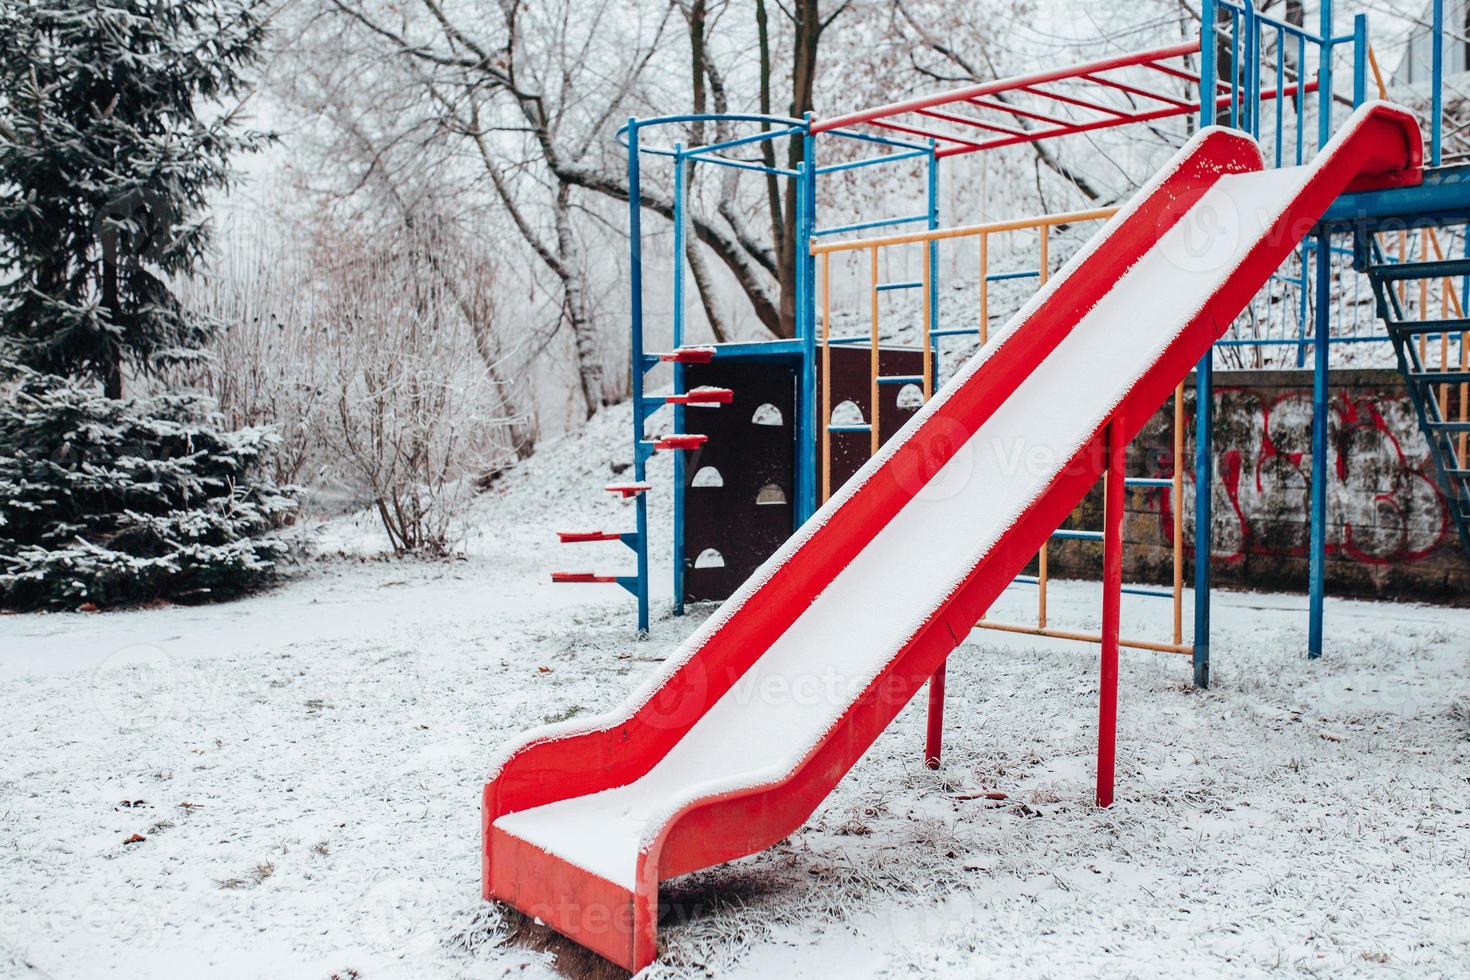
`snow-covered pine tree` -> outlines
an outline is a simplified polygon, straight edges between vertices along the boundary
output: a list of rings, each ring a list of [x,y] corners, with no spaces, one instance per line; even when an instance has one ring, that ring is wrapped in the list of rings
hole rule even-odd
[[[230,156],[262,146],[267,136],[239,129],[235,111],[264,32],[262,0],[8,0],[0,6],[0,375],[7,379],[0,414],[0,606],[114,604],[157,597],[201,598],[234,594],[269,575],[282,545],[258,538],[291,507],[290,494],[268,485],[256,466],[269,433],[224,431],[208,403],[192,395],[173,395],[122,401],[125,371],[146,378],[163,365],[199,357],[214,324],[180,305],[170,283],[195,271],[208,246],[207,196],[231,182]]]
[[[186,394],[128,400],[108,399],[91,386],[33,373],[22,380],[0,409],[0,564],[0,603],[10,608],[111,606],[163,596],[186,601],[229,598],[269,578],[287,546],[279,539],[263,535],[295,507],[292,496],[264,482],[241,478],[256,469],[277,436],[267,429],[224,430],[208,399]]]

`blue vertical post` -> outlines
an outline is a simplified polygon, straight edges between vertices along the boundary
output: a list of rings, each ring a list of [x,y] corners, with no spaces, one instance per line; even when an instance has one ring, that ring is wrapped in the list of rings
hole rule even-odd
[[[646,451],[644,445],[644,382],[647,365],[643,334],[640,181],[638,121],[630,116],[628,124],[629,243],[630,265],[630,360],[633,425],[633,457],[635,482],[644,482],[646,473]],[[649,630],[649,568],[647,494],[635,494],[636,508],[636,540],[638,629],[640,637],[646,637]]]
[[[1443,0],[1434,0],[1432,13],[1431,60],[1432,87],[1431,94],[1431,154],[1430,165],[1437,168],[1441,162],[1441,152],[1443,113],[1443,51],[1444,17]]]
[[[1215,0],[1202,0],[1200,68],[1200,124],[1201,128],[1214,124],[1217,81],[1217,72],[1215,38],[1215,27],[1218,16]]]
[[[1310,286],[1311,281],[1308,254],[1311,250],[1311,239],[1305,237],[1299,249],[1301,275],[1299,283],[1299,333],[1297,349],[1297,369],[1304,368],[1307,350],[1307,322],[1311,311]]]
[[[1196,369],[1196,393],[1195,517],[1194,634],[1193,653],[1194,682],[1197,688],[1208,689],[1210,669],[1210,628],[1213,467],[1212,433],[1213,417],[1213,349],[1198,362]]]
[[[1353,50],[1353,107],[1361,106],[1366,99],[1366,81],[1368,40],[1367,39],[1367,19],[1365,14],[1359,13],[1354,17]]]
[[[676,143],[674,150],[675,169],[674,206],[672,350],[679,350],[685,342],[685,314],[686,184],[689,164],[682,143]],[[672,559],[673,573],[673,612],[677,617],[684,614],[685,551],[684,544],[685,506],[685,450],[675,449],[673,453],[673,521]],[[676,394],[685,391],[685,365],[675,362],[673,366],[673,386]],[[673,432],[684,433],[685,407],[676,403],[673,412]]]
[[[1242,15],[1233,7],[1226,8],[1230,24],[1230,92],[1229,127],[1239,129],[1244,128],[1241,116],[1244,101],[1242,97],[1241,86],[1242,77],[1241,66],[1241,34],[1240,23]]]
[[[1244,0],[1241,29],[1244,33],[1244,60],[1241,68],[1242,82],[1244,91],[1241,124],[1242,129],[1254,136],[1259,136],[1259,120],[1260,100],[1259,85],[1260,79],[1259,50],[1260,34],[1253,0]]]
[[[793,509],[795,527],[800,527],[816,510],[817,485],[816,466],[818,440],[816,433],[816,351],[815,264],[810,251],[811,235],[815,223],[816,167],[814,156],[814,140],[810,130],[811,114],[807,112],[801,137],[803,141],[803,162],[797,166],[797,223],[794,253],[796,288],[796,327],[802,353],[797,395],[798,415],[795,431],[796,505]]]
[[[1319,31],[1321,44],[1319,50],[1319,70],[1318,109],[1319,149],[1326,145],[1332,134],[1332,55],[1333,51],[1332,38],[1332,0],[1321,0]]]
[[[1196,687],[1204,689],[1209,687],[1210,659],[1210,564],[1212,549],[1212,449],[1213,349],[1202,357],[1196,366],[1195,542],[1193,674]],[[1202,10],[1201,43],[1201,128],[1215,124],[1216,52],[1216,23],[1218,16],[1215,0],[1204,0]],[[1230,86],[1233,118],[1235,95],[1234,81]]]
[[[1323,229],[1316,238],[1316,298],[1314,318],[1314,358],[1311,503],[1309,593],[1309,630],[1308,657],[1315,660],[1322,654],[1325,577],[1328,464],[1328,374],[1330,346],[1331,285],[1331,236]]]

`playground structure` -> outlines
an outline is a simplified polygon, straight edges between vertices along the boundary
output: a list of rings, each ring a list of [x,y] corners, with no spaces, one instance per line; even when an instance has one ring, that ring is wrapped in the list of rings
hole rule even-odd
[[[565,543],[619,539],[635,553],[632,574],[554,573],[558,582],[618,582],[636,598],[638,630],[647,632],[650,615],[648,460],[655,452],[675,452],[671,490],[673,611],[681,615],[686,601],[724,599],[768,557],[856,467],[855,453],[871,455],[890,434],[883,413],[898,388],[918,389],[919,402],[933,395],[943,353],[958,344],[983,346],[989,339],[991,284],[1024,279],[1043,286],[1051,272],[1050,229],[1106,220],[1113,208],[963,227],[940,228],[939,179],[943,159],[1025,143],[1188,116],[1241,129],[1262,140],[1270,166],[1298,165],[1330,138],[1334,120],[1384,87],[1362,14],[1343,35],[1332,32],[1332,3],[1323,3],[1317,32],[1261,15],[1250,2],[1204,2],[1204,22],[1216,23],[1215,44],[1185,43],[965,88],[821,120],[736,116],[630,119],[619,135],[628,149],[628,176],[636,200],[644,158],[667,159],[674,165],[674,255],[682,255],[687,231],[686,177],[695,164],[771,173],[797,186],[798,253],[795,338],[686,348],[684,263],[673,263],[672,349],[658,354],[645,350],[641,211],[629,207],[635,478],[606,489],[636,499],[636,527],[628,531],[563,533]],[[1462,543],[1470,553],[1470,494],[1463,334],[1470,236],[1460,235],[1465,257],[1447,257],[1437,229],[1460,223],[1470,206],[1470,167],[1440,166],[1443,42],[1432,45],[1427,171],[1407,186],[1344,194],[1273,278],[1293,290],[1295,302],[1265,305],[1296,316],[1296,337],[1259,337],[1233,331],[1215,349],[1289,346],[1314,379],[1308,656],[1322,654],[1327,508],[1327,373],[1334,343],[1394,343]],[[822,179],[845,172],[917,163],[923,165],[926,205],[921,212],[825,227],[818,224],[816,203]],[[1209,685],[1209,560],[1197,561],[1188,579],[1182,506],[1171,504],[1175,575],[1167,588],[1127,586],[1127,592],[1165,597],[1175,605],[1172,636],[1126,641],[1129,647],[1190,656],[1196,685]],[[1375,289],[1388,274],[1414,326],[1406,335],[1380,289],[1379,312],[1389,330],[1330,331],[1332,266],[1346,258],[1368,272]],[[1211,528],[1213,356],[1195,373],[1193,435],[1194,528]],[[829,272],[835,255],[869,261],[870,330],[846,337],[832,333]],[[788,461],[767,471],[755,494],[704,488],[692,480],[688,450]],[[941,304],[939,248],[961,239],[979,245],[979,309],[956,315]],[[721,444],[710,443],[711,404],[750,416],[750,383],[767,390],[789,378],[793,390],[781,412],[780,448],[770,446],[774,432],[733,432],[727,420],[718,425]],[[887,346],[880,338],[880,299],[898,293],[921,295],[920,342],[913,348]],[[650,143],[661,128],[717,118],[726,125],[760,126],[758,131],[699,147]],[[1033,574],[1016,579],[1038,590],[1036,623],[985,626],[1094,642],[1098,639],[1047,620],[1047,548],[1042,547]],[[989,243],[1018,233],[1036,236],[1037,266],[999,271],[988,268]],[[731,150],[784,139],[802,141],[804,161],[793,170],[732,158]],[[834,398],[833,357],[848,375],[865,352],[871,363],[864,398]],[[919,278],[884,280],[880,260],[907,248],[925,251]],[[1185,467],[1176,465],[1170,478],[1132,476],[1128,487],[1184,499]],[[672,362],[674,395],[649,395],[644,386],[649,370]],[[1383,255],[1417,259],[1390,273],[1377,269],[1365,249],[1377,233]],[[650,417],[667,403],[673,405],[673,436],[649,439]],[[1163,88],[1165,81],[1216,91],[1213,106]],[[858,420],[832,419],[832,407],[849,402],[869,410]],[[1098,542],[1102,532],[1068,527],[1053,537]],[[1418,294],[1431,283],[1445,310],[1433,316]],[[1175,455],[1184,452],[1183,398],[1176,404]],[[923,230],[865,238],[851,236],[914,224]],[[1435,3],[1435,38],[1443,39],[1443,5]],[[699,567],[705,553],[719,556],[718,570]],[[905,362],[902,371],[879,368],[881,358]],[[1192,617],[1184,617],[1185,587],[1192,586]],[[728,478],[728,470],[702,457],[699,462]],[[874,148],[872,156],[852,156],[850,147]]]
[[[1185,643],[1183,530],[1175,517],[1172,641],[1120,639],[1122,499],[1128,485],[1184,497],[1184,382],[1194,366],[1195,527],[1211,528],[1212,353],[1239,314],[1292,257],[1316,327],[1295,342],[1313,366],[1314,407],[1309,657],[1321,654],[1332,259],[1345,250],[1368,274],[1395,350],[1463,538],[1470,518],[1466,458],[1466,283],[1470,257],[1448,258],[1435,230],[1470,220],[1470,172],[1440,165],[1439,43],[1427,157],[1413,116],[1366,99],[1372,59],[1363,15],[1349,34],[1333,35],[1330,2],[1315,33],[1260,15],[1249,1],[1205,0],[1206,42],[1178,45],[819,120],[722,117],[764,129],[697,148],[649,145],[647,134],[704,116],[631,120],[621,133],[629,152],[635,453],[633,480],[607,489],[636,499],[635,531],[563,533],[563,541],[622,540],[638,557],[635,575],[555,574],[558,582],[615,581],[638,598],[640,630],[649,626],[649,457],[672,450],[675,611],[687,597],[686,521],[693,491],[684,452],[710,443],[693,406],[719,404],[750,418],[740,383],[721,384],[722,371],[790,386],[777,441],[789,451],[789,483],[766,505],[789,522],[750,578],[622,710],[533,731],[504,755],[484,789],[484,889],[631,970],[655,958],[658,881],[763,849],[797,828],[916,691],[929,684],[928,763],[939,761],[945,657],[978,625],[1101,644],[1097,803],[1111,804],[1119,646],[1190,655],[1197,686],[1209,685],[1209,547],[1194,564],[1192,642]],[[696,163],[771,171],[797,185],[796,338],[762,343],[685,346],[683,309],[686,170]],[[1156,180],[1120,209],[954,228],[939,227],[939,161],[1015,144],[1186,115],[1226,127],[1200,130]],[[663,354],[644,350],[639,182],[643,154],[674,160],[673,345]],[[924,162],[928,208],[922,213],[824,228],[815,220],[819,177],[903,160]],[[1061,533],[1103,543],[1102,631],[1093,636],[1046,622],[1046,543]],[[1127,477],[1123,452],[1147,416],[1174,398],[1174,474],[1168,480]],[[962,238],[978,244],[979,307],[962,322],[940,307],[938,248]],[[830,306],[833,255],[866,258],[870,328],[860,335],[836,336]],[[1043,472],[1001,475],[975,463],[984,441],[1026,438],[1059,450]],[[827,666],[844,682],[816,706],[733,697],[744,685],[794,681]],[[1038,625],[989,623],[985,611],[1037,556]],[[917,349],[883,347],[881,295],[916,291],[923,305]],[[992,336],[987,291],[991,283],[1025,276],[1040,288],[1021,311]],[[995,235],[1035,233],[1039,259],[1035,270],[992,272],[986,254]],[[1198,263],[1185,245],[1191,221],[1232,213],[1230,250]],[[803,142],[803,163],[788,171],[725,156],[734,147],[787,138]],[[1051,269],[1051,228],[1107,221],[1060,270]],[[1103,529],[1057,530],[1097,480],[1106,482]],[[867,408],[860,421],[835,420],[845,371],[864,366]],[[922,255],[918,280],[882,279],[884,251],[918,247]],[[941,351],[958,342],[981,350],[941,385]],[[879,147],[875,156],[818,164],[831,141]],[[917,387],[920,401],[894,433],[888,393]],[[673,395],[647,395],[643,377],[660,363],[673,363]],[[1350,51],[1351,98],[1333,93],[1334,54]],[[868,457],[852,480],[840,481],[838,459],[859,444]],[[671,403],[673,434],[649,437],[649,415]],[[1184,100],[1139,78],[1192,83],[1200,96]],[[1119,91],[1151,108],[1120,110],[1097,93]],[[840,237],[908,224],[923,229],[867,239]],[[1090,386],[1068,385],[1086,365]]]

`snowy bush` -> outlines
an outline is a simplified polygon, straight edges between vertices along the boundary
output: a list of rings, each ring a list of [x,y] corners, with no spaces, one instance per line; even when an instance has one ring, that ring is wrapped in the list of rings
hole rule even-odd
[[[52,376],[26,374],[0,406],[0,605],[9,608],[75,608],[88,602],[100,607],[162,599],[200,601],[232,597],[273,577],[289,546],[277,536],[262,535],[286,519],[295,506],[292,488],[280,488],[254,475],[276,437],[264,428],[223,429],[212,402],[197,395],[169,395],[130,400],[108,399],[92,388]]]

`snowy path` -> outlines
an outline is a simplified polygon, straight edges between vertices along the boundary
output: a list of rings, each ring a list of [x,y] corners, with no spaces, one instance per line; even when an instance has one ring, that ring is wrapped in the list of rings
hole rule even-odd
[[[1470,925],[1470,611],[1330,601],[1328,657],[1315,665],[1302,659],[1305,619],[1299,597],[1225,594],[1218,600],[1214,691],[1192,692],[1186,663],[1164,655],[1124,654],[1117,806],[1106,814],[1090,807],[1096,653],[1062,642],[980,633],[952,659],[946,767],[937,775],[921,767],[922,713],[908,708],[801,832],[764,854],[672,883],[666,898],[683,912],[717,898],[722,907],[668,928],[670,974],[849,976],[1091,975],[1102,971],[1098,950],[1109,949],[1113,974],[1380,974],[1386,964],[1418,976],[1462,973]],[[544,514],[551,487],[603,475],[552,451],[481,515],[488,532],[470,560],[445,566],[335,562],[272,594],[230,606],[103,615],[0,617],[0,977],[348,977],[549,977],[587,962],[563,945],[504,943],[500,913],[479,901],[478,796],[487,761],[504,738],[542,720],[610,708],[698,622],[661,620],[648,644],[630,641],[628,604],[614,588],[558,589],[541,583],[558,550],[536,544],[567,519]],[[1097,587],[1057,582],[1049,606],[1055,623],[1096,628]],[[1163,635],[1169,604],[1128,597],[1123,624],[1131,635]],[[1034,613],[1035,591],[1018,586],[996,606],[995,617],[1021,622]]]

